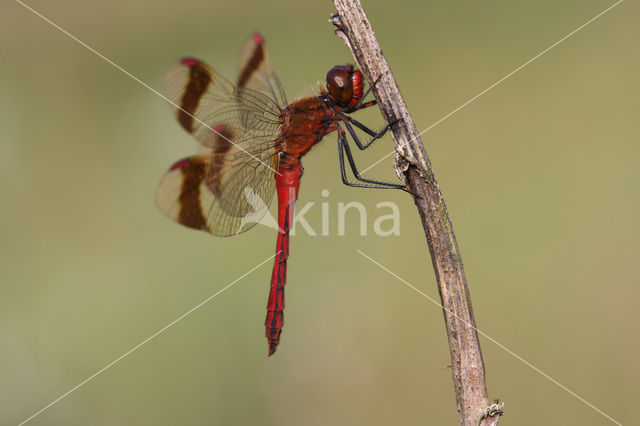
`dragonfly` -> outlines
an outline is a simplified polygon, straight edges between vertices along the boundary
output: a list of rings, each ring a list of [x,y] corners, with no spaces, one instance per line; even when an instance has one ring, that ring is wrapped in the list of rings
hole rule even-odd
[[[237,81],[233,83],[200,60],[190,57],[183,58],[170,68],[165,81],[167,96],[175,108],[174,112],[179,124],[200,143],[196,154],[175,162],[161,180],[157,193],[157,203],[161,211],[181,225],[218,236],[233,236],[251,229],[266,214],[275,192],[278,200],[278,232],[265,321],[269,357],[275,352],[280,341],[284,321],[285,289],[289,251],[289,236],[303,170],[301,158],[326,135],[335,131],[338,136],[339,164],[343,183],[352,187],[407,189],[404,185],[388,183],[362,177],[357,169],[347,137],[348,133],[359,149],[363,150],[385,134],[394,121],[379,131],[372,130],[348,115],[376,104],[375,100],[365,101],[373,85],[365,93],[363,74],[351,65],[338,65],[328,70],[325,87],[320,87],[317,95],[301,98],[288,104],[282,84],[271,68],[264,38],[260,33],[253,33],[241,51]],[[371,139],[365,143],[361,142],[353,127],[365,132]],[[345,168],[345,156],[356,181],[349,180]]]

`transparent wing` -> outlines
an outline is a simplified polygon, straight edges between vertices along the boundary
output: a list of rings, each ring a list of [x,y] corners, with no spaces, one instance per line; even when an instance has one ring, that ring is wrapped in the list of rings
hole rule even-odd
[[[238,133],[233,141],[229,141],[242,147],[268,140],[274,140],[277,134],[282,106],[274,99],[261,92],[245,88],[240,90],[206,64],[194,58],[185,58],[173,65],[170,69],[165,80],[167,97],[180,108],[175,109],[176,117],[183,128],[194,136],[203,146],[214,147],[219,140],[219,127],[232,128]]]
[[[264,39],[260,33],[254,33],[249,38],[245,44],[240,54],[238,74],[237,87],[241,89],[246,89],[265,94],[275,100],[280,106],[284,106],[288,105],[284,91],[281,82],[271,68],[268,53]]]
[[[277,168],[277,155],[271,146],[254,145],[249,153],[240,151],[232,145],[223,155],[214,148],[203,147],[199,154],[183,159],[175,163],[164,176],[158,188],[157,201],[159,208],[168,216],[179,223],[194,229],[204,230],[218,236],[232,236],[246,231],[255,225],[267,212],[275,191],[275,180],[272,170]],[[267,163],[272,169],[265,167],[261,162]]]
[[[203,62],[193,58],[182,59],[171,67],[165,80],[167,96],[176,105],[175,114],[182,127],[194,136],[201,144],[199,154],[176,162],[165,175],[158,189],[157,199],[159,207],[171,218],[188,227],[205,230],[218,236],[230,236],[249,230],[267,211],[274,194],[275,184],[274,172],[277,168],[277,157],[275,143],[279,129],[281,112],[286,105],[286,99],[280,83],[270,69],[263,37],[255,33],[244,46],[241,56],[241,66],[237,85],[233,84]]]

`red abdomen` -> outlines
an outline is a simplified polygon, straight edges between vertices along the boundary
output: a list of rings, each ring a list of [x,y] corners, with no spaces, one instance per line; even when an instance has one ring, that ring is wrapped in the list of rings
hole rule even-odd
[[[297,197],[302,171],[299,160],[291,155],[281,154],[278,169],[275,174],[278,202],[278,222],[279,230],[277,240],[276,251],[267,306],[267,316],[265,322],[266,331],[269,347],[269,356],[275,352],[279,343],[284,320],[284,312],[285,300],[284,289],[286,284],[287,268],[287,260],[289,256],[289,232],[292,224],[294,212],[294,205]]]

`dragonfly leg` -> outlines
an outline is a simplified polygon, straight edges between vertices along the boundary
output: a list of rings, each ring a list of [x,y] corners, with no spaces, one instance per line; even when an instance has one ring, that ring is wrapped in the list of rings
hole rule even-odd
[[[390,189],[400,189],[409,192],[404,185],[385,182],[364,178],[360,176],[360,173],[357,169],[344,129],[340,126],[338,126],[338,137],[339,159],[341,175],[343,183],[348,186],[355,187],[369,188]],[[359,183],[349,182],[346,172],[344,159],[345,153],[352,172],[357,180],[365,183]]]
[[[389,128],[398,123],[402,119],[398,119],[388,124],[381,130],[377,132],[369,128],[351,117],[347,117],[347,120],[344,120],[344,123],[349,133],[360,150],[363,150],[369,147],[372,143],[380,138],[385,135]],[[351,125],[353,124],[373,138],[367,142],[363,144],[359,139]]]
[[[355,112],[355,111],[368,108],[377,104],[377,102],[376,100],[372,100],[367,102],[362,102],[362,99],[359,104],[357,106],[347,112],[351,113]]]

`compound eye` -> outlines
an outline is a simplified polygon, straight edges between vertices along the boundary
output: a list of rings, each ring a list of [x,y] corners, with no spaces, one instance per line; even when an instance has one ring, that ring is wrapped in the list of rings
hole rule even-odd
[[[351,73],[346,66],[335,66],[327,73],[326,82],[326,86],[329,93],[336,102],[341,105],[348,105],[352,98],[353,94],[353,85],[351,77]]]

